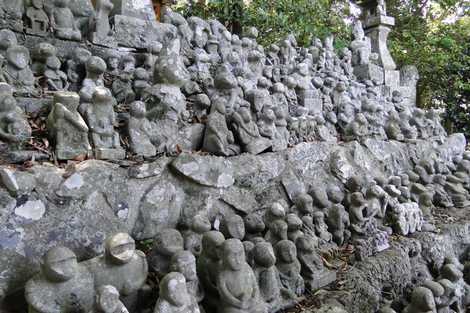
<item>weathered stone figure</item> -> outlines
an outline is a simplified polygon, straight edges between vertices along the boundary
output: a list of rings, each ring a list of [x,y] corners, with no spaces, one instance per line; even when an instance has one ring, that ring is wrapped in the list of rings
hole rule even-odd
[[[227,239],[222,246],[222,264],[217,275],[217,288],[219,291],[221,302],[217,312],[224,313],[234,313],[251,312],[255,313],[262,312],[267,312],[266,304],[261,301],[259,291],[258,283],[252,269],[246,262],[244,248],[242,242],[237,239]]]
[[[35,79],[33,73],[29,67],[30,59],[30,54],[28,49],[23,46],[15,45],[8,48],[6,52],[6,64],[3,65],[0,71],[0,79],[13,87],[16,93],[30,95],[35,93],[34,87]]]
[[[108,285],[103,285],[98,288],[96,297],[95,302],[95,311],[93,312],[100,313],[130,313],[125,306],[120,300],[119,297],[120,295],[118,291],[114,286]]]
[[[178,230],[174,229],[164,229],[159,232],[156,236],[152,249],[148,255],[148,259],[150,267],[155,271],[160,278],[166,275],[170,270],[170,265],[171,259],[176,252],[183,251],[184,247],[184,242],[183,238],[181,234]]]
[[[105,245],[105,251],[104,255],[99,256],[81,263],[86,266],[93,275],[96,287],[104,285],[110,285],[116,288],[120,295],[125,297],[133,294],[143,287],[146,281],[148,273],[148,267],[145,255],[142,251],[135,249],[135,242],[127,233],[118,233],[107,238]]]
[[[276,263],[276,258],[272,245],[266,242],[261,242],[256,244],[253,252],[254,260],[254,272],[259,286],[261,298],[268,304],[270,313],[279,309],[280,309],[282,296],[281,291],[281,284],[278,270],[275,265]]]
[[[193,217],[189,226],[189,229],[182,231],[182,233],[184,240],[184,249],[190,251],[195,256],[200,256],[202,249],[202,240],[204,233],[209,232],[212,226],[209,220],[205,214],[198,214]]]
[[[155,306],[154,313],[198,313],[200,312],[198,308],[191,308],[191,301],[186,286],[186,281],[184,277],[181,273],[171,272],[162,279],[160,283],[160,293],[159,297]]]
[[[137,155],[145,157],[151,157],[156,155],[156,147],[152,144],[151,139],[153,135],[153,127],[152,123],[148,120],[146,116],[146,112],[145,103],[140,101],[136,101],[131,104],[130,109],[130,115],[127,126],[127,130],[129,137],[129,143],[131,152]]]
[[[51,112],[48,117],[47,126],[51,138],[55,144],[55,153],[58,160],[65,160],[85,157],[91,155],[91,147],[88,138],[88,127],[78,111],[77,111],[80,99],[78,94],[69,92],[57,92],[54,96],[54,105]]]
[[[197,272],[206,293],[206,305],[213,309],[218,308],[219,298],[219,291],[217,287],[217,272],[220,266],[220,250],[222,245],[225,241],[223,234],[217,231],[209,231],[203,235],[202,242],[202,251],[197,260]]]
[[[87,123],[89,127],[90,136],[95,152],[95,157],[98,159],[123,159],[125,156],[125,151],[121,148],[119,134],[114,128],[116,121],[114,109],[115,101],[108,89],[104,87],[97,87],[94,92],[92,98],[92,102],[88,107],[85,114]]]
[[[104,87],[104,74],[106,70],[106,64],[102,58],[94,56],[89,58],[86,62],[86,76],[83,81],[82,86],[80,90],[80,97],[81,103],[79,109],[80,113],[85,114],[87,108],[92,102],[93,96],[97,87]]]
[[[44,71],[44,75],[46,79],[47,88],[51,91],[64,91],[68,89],[69,84],[67,79],[67,75],[62,71],[60,70],[61,66],[60,60],[56,56],[52,56],[47,59],[46,64],[46,70]]]
[[[0,100],[0,140],[9,143],[12,150],[15,148],[20,148],[22,144],[30,138],[32,130],[31,129],[26,118],[18,107],[10,86],[5,83],[0,83],[0,90],[6,90],[5,94],[2,92]]]
[[[109,0],[98,0],[95,5],[96,11],[93,22],[93,27],[94,31],[92,35],[92,40],[95,44],[99,44],[104,41],[105,43],[109,41],[109,37],[111,34],[111,26],[109,20],[110,14],[114,7],[113,3]]]
[[[285,288],[290,291],[292,298],[303,295],[305,289],[305,285],[304,280],[301,275],[301,265],[297,258],[297,254],[296,247],[294,243],[288,240],[282,240],[275,245],[275,249],[277,258],[276,266],[279,271],[280,275],[281,282],[284,287]]]
[[[221,224],[220,228],[226,239],[233,238],[241,240],[243,240],[245,236],[245,225],[242,217],[236,214],[232,214],[224,218]]]
[[[203,150],[215,154],[215,155],[228,156],[234,155],[239,153],[239,147],[235,145],[233,133],[228,128],[226,118],[226,112],[224,103],[221,101],[217,101],[212,104],[210,113],[207,120],[203,143]]]
[[[189,295],[191,299],[191,306],[194,310],[199,308],[199,304],[204,298],[205,293],[203,288],[198,278],[196,268],[196,259],[192,253],[188,251],[179,251],[173,255],[170,265],[170,270],[173,272],[177,272],[181,273],[185,277],[187,290]]]
[[[369,38],[365,36],[361,21],[357,20],[354,24],[353,29],[353,33],[354,39],[351,43],[350,47],[353,53],[352,58],[352,64],[355,66],[360,65],[364,65],[369,64],[369,61],[371,53],[371,43]]]
[[[30,313],[88,312],[93,309],[94,299],[94,284],[92,274],[82,265],[77,263],[76,255],[70,250],[64,247],[55,247],[48,251],[44,257],[41,272],[28,281],[25,287],[25,295],[29,308]]]
[[[40,35],[45,35],[49,29],[50,23],[49,18],[44,10],[44,0],[32,0],[30,5],[26,10],[26,14],[27,22],[26,31],[31,34]]]
[[[82,36],[80,31],[77,26],[74,15],[69,6],[70,4],[70,0],[55,0],[55,5],[52,12],[51,17],[51,25],[55,31],[55,35],[59,38],[67,40],[73,40],[80,41]]]

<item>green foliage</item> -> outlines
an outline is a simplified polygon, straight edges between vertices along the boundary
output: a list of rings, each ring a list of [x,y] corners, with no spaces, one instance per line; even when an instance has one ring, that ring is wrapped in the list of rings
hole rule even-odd
[[[391,0],[388,5],[390,15],[395,16],[397,25],[390,36],[389,45],[392,54],[399,67],[408,64],[416,65],[420,74],[420,79],[418,87],[418,105],[422,107],[445,107],[444,122],[449,130],[463,132],[470,138],[470,108],[468,108],[470,92],[470,16],[466,10],[464,1],[450,0],[437,0],[429,1],[427,7],[421,2],[414,1],[404,3],[402,0]]]
[[[197,4],[180,6],[176,8],[185,16],[197,15],[206,18],[215,18],[221,21],[232,31],[234,24],[257,27],[261,35],[258,42],[266,46],[284,38],[289,34],[295,35],[300,45],[305,45],[309,44],[313,36],[323,38],[330,34],[335,34],[337,49],[346,46],[350,38],[350,30],[345,21],[350,14],[348,2],[337,0],[251,0],[247,6],[240,0],[211,0],[205,5]]]

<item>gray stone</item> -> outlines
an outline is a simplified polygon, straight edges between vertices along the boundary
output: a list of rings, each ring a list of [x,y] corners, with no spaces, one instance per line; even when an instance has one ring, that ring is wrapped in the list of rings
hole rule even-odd
[[[170,165],[181,174],[190,179],[202,185],[211,187],[222,188],[226,188],[232,186],[234,183],[233,170],[230,161],[220,157],[206,157],[185,153],[178,156]]]
[[[78,27],[73,13],[70,7],[70,0],[57,0],[52,8],[52,11],[50,15],[51,19],[51,25],[55,32],[55,35],[59,38],[67,40],[72,40],[81,41],[82,35]]]
[[[95,308],[97,312],[104,313],[130,313],[125,306],[120,300],[119,297],[120,295],[118,291],[114,286],[110,285],[103,285],[98,288],[95,302]]]
[[[44,9],[44,0],[35,0],[30,3],[32,4],[26,10],[27,23],[26,28],[26,32],[32,34],[43,36],[49,31],[50,23],[49,18]]]
[[[154,313],[176,313],[180,312],[197,313],[199,312],[199,308],[192,305],[191,299],[186,286],[186,280],[183,274],[175,272],[171,272],[162,279],[160,283],[160,295],[155,306]]]

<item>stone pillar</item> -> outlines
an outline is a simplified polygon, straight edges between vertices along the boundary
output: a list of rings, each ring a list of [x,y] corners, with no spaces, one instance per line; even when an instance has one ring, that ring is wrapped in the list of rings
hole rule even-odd
[[[371,16],[366,20],[365,27],[365,34],[371,39],[372,51],[373,53],[377,53],[378,57],[378,65],[382,66],[386,70],[396,70],[396,65],[388,49],[387,42],[388,36],[392,28],[395,24],[395,18],[387,16],[380,15],[382,16]]]
[[[114,7],[113,12],[112,10],[111,15],[121,15],[135,18],[149,22],[156,22],[156,18],[154,10],[152,0],[112,0]]]

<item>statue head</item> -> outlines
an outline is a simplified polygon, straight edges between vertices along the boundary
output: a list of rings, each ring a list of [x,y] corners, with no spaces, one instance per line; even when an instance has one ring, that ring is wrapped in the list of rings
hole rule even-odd
[[[218,260],[219,258],[219,250],[222,245],[225,241],[225,237],[224,236],[221,232],[215,231],[209,231],[204,234],[202,240],[202,251],[204,255],[212,259],[213,260]]]
[[[100,105],[106,105],[114,103],[114,99],[109,89],[105,87],[99,86],[95,88],[95,89],[92,96],[92,103]]]
[[[269,225],[269,229],[272,233],[272,234],[276,236],[277,238],[282,240],[287,239],[288,226],[286,222],[283,220],[277,219],[279,220],[276,220]]]
[[[120,60],[120,58],[118,54],[116,53],[110,53],[107,58],[107,68],[110,70],[115,70],[119,68]]]
[[[303,193],[299,195],[296,200],[296,206],[299,211],[303,214],[309,214],[313,212],[313,199],[310,195],[306,193]]]
[[[197,233],[202,234],[211,230],[211,224],[208,218],[203,214],[197,214],[193,219],[191,226],[192,230]]]
[[[265,268],[269,268],[275,265],[276,261],[275,253],[271,244],[267,242],[261,242],[256,244],[253,251],[254,261],[256,264],[260,266]]]
[[[42,272],[46,279],[52,282],[64,282],[69,280],[73,278],[76,274],[78,265],[76,256],[70,249],[63,247],[58,246],[51,249],[44,255],[42,265]]]
[[[60,70],[61,64],[60,60],[56,56],[52,56],[48,58],[47,59],[46,64],[47,68],[48,68],[55,71]]]
[[[146,107],[144,102],[140,101],[134,101],[130,106],[130,116],[140,119],[146,117]]]
[[[44,0],[32,0],[31,3],[34,8],[39,9],[43,9],[44,5]]]
[[[306,254],[315,252],[315,248],[311,239],[305,236],[302,236],[298,238],[296,242],[296,246],[299,251],[301,251]]]
[[[87,73],[91,73],[96,75],[100,75],[104,73],[106,70],[106,64],[102,58],[95,56],[91,56],[86,62],[86,69]]]
[[[275,246],[276,255],[278,260],[279,261],[283,263],[292,263],[296,261],[297,257],[297,253],[295,244],[291,241],[287,240],[280,240]]]
[[[155,66],[154,75],[154,82],[162,84],[170,84],[179,86],[183,86],[190,78],[189,73],[185,66],[181,57],[175,53],[169,53],[162,50],[162,54],[158,60]]]
[[[54,104],[59,103],[66,107],[68,110],[72,111],[76,111],[80,103],[80,98],[78,94],[74,92],[58,92],[54,93]]]
[[[302,227],[303,223],[302,220],[295,214],[291,213],[286,216],[286,220],[288,227],[288,231],[290,232],[300,230]]]
[[[29,64],[30,60],[30,56],[29,51],[26,47],[22,46],[12,46],[7,50],[6,54],[6,58],[8,62],[19,70],[21,70],[27,68]]]
[[[244,220],[245,228],[248,233],[256,233],[263,232],[265,229],[265,224],[262,219],[261,215],[252,213],[245,216]]]
[[[115,287],[111,285],[103,285],[98,287],[96,294],[96,298],[95,302],[99,310],[103,312],[114,312],[118,309],[118,305],[120,301],[119,297],[120,297],[119,291]]]
[[[176,272],[182,273],[184,276],[187,282],[197,280],[196,263],[196,259],[194,255],[189,251],[177,251],[173,256],[170,263],[170,270]]]
[[[233,214],[224,218],[224,220],[221,229],[222,227],[222,232],[225,236],[227,238],[234,238],[242,240],[245,236],[245,225],[242,217],[238,215],[234,214]]]
[[[233,239],[233,238],[225,241],[222,245],[222,260],[225,268],[233,271],[237,271],[242,270],[245,263],[246,263],[244,247],[242,243],[239,239]]]
[[[184,250],[184,240],[181,234],[178,230],[174,229],[164,229],[157,234],[155,238],[154,245],[154,249],[160,254],[170,257],[174,255],[177,252]]]
[[[436,309],[434,298],[434,296],[431,290],[425,287],[416,287],[413,291],[413,292],[411,296],[411,302],[415,308],[420,310],[421,311],[425,312],[426,311],[430,311],[434,312]]]
[[[15,33],[10,30],[6,29],[2,29],[1,31],[0,29],[0,50],[6,51],[9,48],[18,44],[16,35],[15,34]]]
[[[183,274],[175,272],[171,272],[162,279],[159,286],[160,292],[160,297],[174,306],[178,307],[182,307],[190,303],[190,297],[187,290],[185,278]]]
[[[73,60],[79,64],[81,64],[86,65],[87,61],[92,57],[92,55],[90,51],[84,48],[78,48],[74,50],[73,51],[73,57],[72,55]]]
[[[126,233],[118,233],[111,236],[106,240],[105,245],[105,251],[106,259],[113,263],[120,264],[126,264],[132,259],[135,254],[135,240]]]

